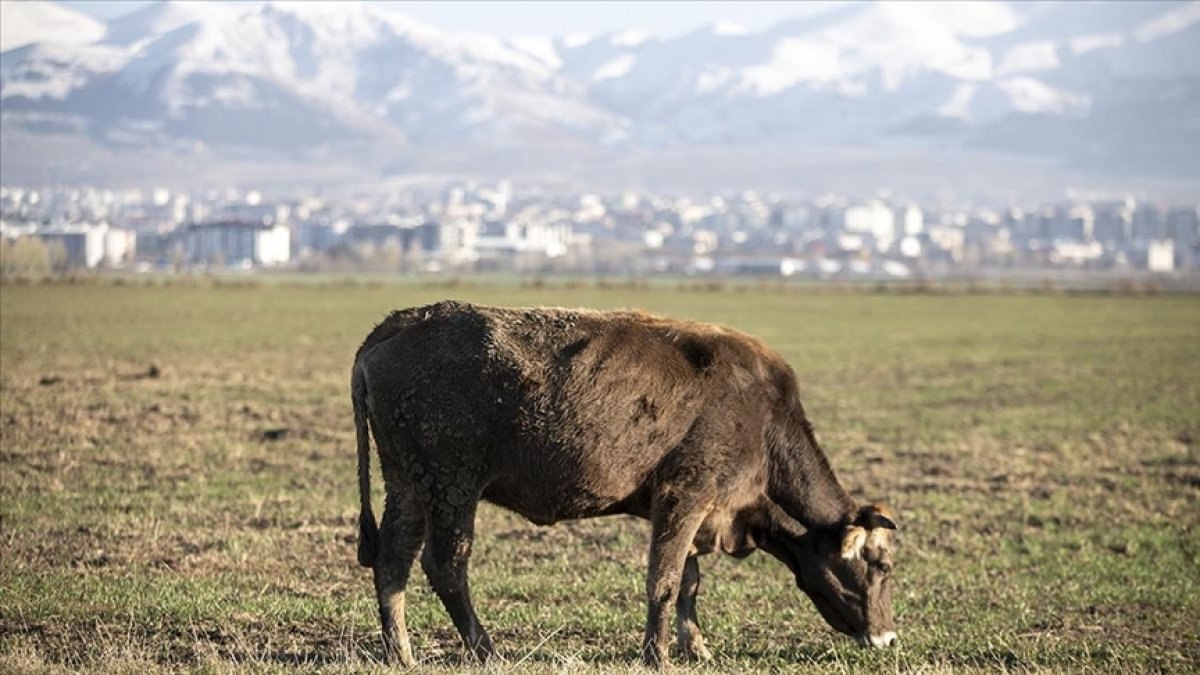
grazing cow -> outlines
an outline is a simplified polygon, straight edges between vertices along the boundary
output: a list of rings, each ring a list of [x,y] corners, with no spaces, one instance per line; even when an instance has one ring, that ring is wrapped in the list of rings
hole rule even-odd
[[[755,338],[727,328],[624,311],[494,308],[446,302],[393,312],[370,333],[357,353],[351,377],[361,504],[358,562],[373,569],[387,659],[414,664],[405,624],[405,591],[413,561],[423,546],[422,567],[468,648],[482,661],[495,651],[471,604],[467,573],[478,501],[488,500],[540,524],[615,514],[632,514],[652,523],[647,582],[648,613],[642,655],[648,665],[666,664],[671,606],[675,607],[678,644],[687,658],[709,659],[697,620],[696,597],[700,581],[697,556],[718,550],[741,558],[759,548],[785,563],[830,626],[871,646],[887,646],[896,639],[891,606],[892,517],[883,506],[856,504],[837,480],[815,438],[800,401],[794,374],[783,359]],[[369,430],[374,433],[386,489],[385,513],[377,529],[370,498]]]

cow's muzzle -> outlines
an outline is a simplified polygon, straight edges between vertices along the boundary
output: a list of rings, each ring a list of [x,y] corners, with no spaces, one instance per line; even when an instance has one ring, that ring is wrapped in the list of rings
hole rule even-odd
[[[858,641],[862,647],[882,648],[892,646],[897,640],[897,634],[893,631],[889,631],[877,635],[865,634],[858,637]]]

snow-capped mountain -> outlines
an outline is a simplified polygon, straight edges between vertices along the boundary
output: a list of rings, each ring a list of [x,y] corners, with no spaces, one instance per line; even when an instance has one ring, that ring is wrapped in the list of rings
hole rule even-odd
[[[493,37],[450,34],[371,5],[350,3],[276,2],[252,7],[165,1],[113,22],[102,37],[90,45],[34,44],[4,53],[0,97],[17,125],[25,112],[43,124],[49,116],[72,121],[102,140],[158,142],[165,138],[187,138],[212,143],[284,148],[350,139],[432,142],[506,133],[547,125],[602,134],[615,127],[614,118],[586,101],[586,92],[534,57]],[[25,3],[5,3],[5,12],[20,15]]]
[[[582,81],[591,81],[592,99],[634,120],[633,129],[646,135],[680,136],[693,141],[738,140],[783,134],[837,141],[975,129],[977,141],[987,143],[986,131],[992,124],[1034,116],[1078,120],[1109,104],[1114,88],[1166,82],[1196,94],[1200,69],[1200,3],[1064,3],[1014,4],[976,1],[967,3],[877,3],[850,5],[820,16],[785,23],[760,34],[703,29],[675,40],[626,45],[605,38],[574,46],[563,45],[565,71]]]
[[[928,3],[870,2],[849,4],[753,33],[727,21],[672,39],[655,39],[632,29],[595,37],[505,39],[445,31],[374,4],[298,2],[247,4],[163,1],[104,25],[50,2],[4,2],[0,62],[0,131],[6,136],[77,135],[103,147],[193,149],[219,153],[299,155],[335,145],[344,161],[371,164],[390,156],[415,169],[431,155],[471,158],[594,157],[599,153],[671,152],[681,148],[758,147],[780,155],[814,146],[888,144],[986,149],[1048,157],[1078,166],[1114,168],[1120,162],[1142,171],[1195,177],[1200,167],[1200,2],[1083,3],[1079,2],[1010,3],[981,1]]]
[[[0,23],[0,53],[29,44],[89,44],[103,36],[106,29],[104,23],[82,14],[43,0],[28,0],[18,3],[4,3]]]

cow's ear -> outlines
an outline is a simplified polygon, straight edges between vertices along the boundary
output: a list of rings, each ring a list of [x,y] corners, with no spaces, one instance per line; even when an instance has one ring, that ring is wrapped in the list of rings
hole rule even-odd
[[[863,528],[856,525],[851,525],[846,529],[841,546],[841,557],[846,560],[853,560],[859,558],[866,543],[867,537],[867,531]]]
[[[885,506],[877,504],[869,504],[861,507],[853,524],[868,529],[873,529],[882,528],[895,530],[897,527],[892,512]]]

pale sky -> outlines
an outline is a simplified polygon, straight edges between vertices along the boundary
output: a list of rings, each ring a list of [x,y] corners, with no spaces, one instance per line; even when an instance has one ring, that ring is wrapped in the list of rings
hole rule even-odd
[[[659,37],[677,36],[718,21],[731,21],[751,30],[763,29],[788,18],[821,12],[842,3],[827,0],[798,2],[675,1],[671,2],[597,1],[592,0],[563,2],[533,1],[385,1],[375,0],[374,4],[382,5],[446,30],[479,32],[508,37],[531,35],[559,37],[577,33],[602,34],[626,28],[636,28]],[[61,0],[60,4],[102,19],[111,19],[152,3],[143,0]]]

